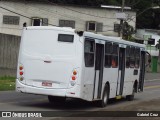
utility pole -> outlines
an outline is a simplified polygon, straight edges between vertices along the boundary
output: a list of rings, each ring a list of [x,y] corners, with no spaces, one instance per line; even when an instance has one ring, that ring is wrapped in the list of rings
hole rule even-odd
[[[123,37],[123,19],[121,19],[120,22],[121,29],[120,32],[120,37],[124,38]],[[124,10],[125,0],[122,0],[122,8],[121,6],[122,9],[121,10],[123,14]]]
[[[160,38],[159,40],[158,43],[159,41],[158,45],[159,47],[158,46],[159,50],[159,54],[158,58],[159,70],[160,68]]]

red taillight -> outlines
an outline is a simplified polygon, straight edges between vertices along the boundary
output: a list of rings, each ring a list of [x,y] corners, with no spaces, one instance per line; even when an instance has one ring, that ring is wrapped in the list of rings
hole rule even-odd
[[[23,75],[23,72],[21,70],[20,75]]]
[[[71,77],[72,82],[77,80],[76,79],[77,79],[78,73],[77,70],[75,69],[72,71],[72,76]],[[74,86],[74,85],[71,85]],[[73,84],[73,83],[72,83]],[[75,83],[74,84],[75,84]]]
[[[76,80],[76,76],[72,76],[72,80]]]
[[[19,70],[23,70],[23,66],[19,66]]]
[[[77,75],[77,71],[74,70],[73,73],[73,75]]]
[[[19,80],[22,81],[24,80],[24,68],[22,64],[20,64],[18,68],[19,74]]]

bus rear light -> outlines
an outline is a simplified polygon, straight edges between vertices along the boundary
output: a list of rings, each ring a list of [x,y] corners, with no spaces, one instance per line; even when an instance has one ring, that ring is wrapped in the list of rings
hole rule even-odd
[[[72,80],[76,80],[76,76],[72,76]]]
[[[70,84],[71,86],[75,86],[76,82],[76,81],[78,74],[77,70],[74,69],[72,72],[72,74]]]
[[[21,70],[19,74],[22,75],[23,75],[23,72]]]
[[[23,70],[23,66],[19,66],[19,70]]]
[[[19,80],[22,81],[25,79],[22,77],[20,77]]]
[[[73,86],[77,83],[74,81],[72,81],[70,82],[71,86]]]
[[[73,72],[73,75],[77,75],[77,71],[75,69]]]

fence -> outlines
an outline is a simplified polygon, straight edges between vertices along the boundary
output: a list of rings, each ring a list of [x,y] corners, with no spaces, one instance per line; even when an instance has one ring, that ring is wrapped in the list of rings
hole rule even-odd
[[[0,32],[0,76],[5,76],[3,75],[10,76],[16,76],[16,72],[18,57],[20,42],[20,36],[9,35],[7,34],[1,34]]]

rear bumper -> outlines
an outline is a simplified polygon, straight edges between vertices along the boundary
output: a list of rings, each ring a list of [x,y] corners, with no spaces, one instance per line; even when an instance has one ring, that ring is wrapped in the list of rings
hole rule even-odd
[[[69,97],[76,98],[80,98],[80,87],[79,85],[75,85],[73,88],[65,89],[56,89],[42,88],[30,86],[26,85],[22,83],[17,79],[16,80],[16,91],[18,92],[29,93],[34,94],[47,95],[47,96],[49,95],[54,96]]]

